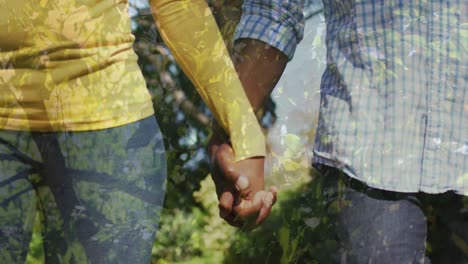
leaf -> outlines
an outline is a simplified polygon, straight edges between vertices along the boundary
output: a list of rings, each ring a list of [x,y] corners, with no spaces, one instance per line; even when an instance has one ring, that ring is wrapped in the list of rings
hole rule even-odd
[[[294,134],[286,134],[284,140],[285,143],[287,147],[293,151],[299,150],[301,147],[302,146],[300,137]]]
[[[315,229],[320,223],[320,219],[316,217],[312,217],[304,220],[305,224],[313,229]]]
[[[289,260],[290,263],[293,258],[294,258],[296,254],[296,250],[299,242],[302,238],[305,230],[305,228],[303,228],[298,236],[293,240],[291,244],[292,244],[292,249],[290,253]]]
[[[302,167],[301,164],[290,159],[283,159],[283,166],[286,171],[293,171],[301,168]]]
[[[463,254],[468,254],[468,245],[464,240],[464,239],[457,235],[458,234],[452,233],[451,238],[455,245],[465,253]]]
[[[288,263],[289,247],[289,241],[290,231],[288,226],[283,226],[279,231],[279,232],[278,236],[280,245],[283,251],[283,253],[280,262],[281,264],[285,264]]]

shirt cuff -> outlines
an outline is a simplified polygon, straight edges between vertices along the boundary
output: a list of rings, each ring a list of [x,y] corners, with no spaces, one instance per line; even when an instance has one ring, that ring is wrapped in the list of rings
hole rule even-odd
[[[234,34],[234,41],[244,38],[259,40],[277,49],[286,55],[290,61],[293,57],[297,46],[302,39],[304,32],[304,15],[303,10],[304,0],[291,0],[287,1],[281,0],[245,0],[242,6],[242,16]]]
[[[293,57],[297,46],[300,40],[296,36],[295,31],[285,24],[266,17],[263,17],[259,15],[243,15],[236,29],[234,36],[234,41],[245,38],[255,39],[263,42],[277,49],[286,55],[290,61]]]

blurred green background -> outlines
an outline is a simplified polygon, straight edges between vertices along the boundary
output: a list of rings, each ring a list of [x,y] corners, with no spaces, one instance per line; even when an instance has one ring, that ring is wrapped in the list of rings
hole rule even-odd
[[[217,201],[214,186],[209,176],[209,166],[205,150],[206,143],[210,133],[209,126],[211,115],[187,78],[177,65],[159,36],[146,3],[139,0],[130,2],[130,9],[136,41],[133,47],[139,56],[139,63],[153,98],[157,118],[164,136],[168,157],[168,174],[165,203],[157,236],[152,252],[152,263],[331,263],[330,256],[337,252],[338,245],[328,234],[330,228],[327,217],[323,212],[320,187],[314,183],[315,172],[310,167],[319,100],[319,87],[321,75],[325,64],[325,24],[321,10],[321,2],[316,0],[305,1],[306,24],[304,38],[263,111],[262,124],[268,140],[268,154],[266,169],[267,185],[274,184],[280,188],[278,202],[269,218],[259,229],[249,233],[231,227],[218,217]],[[232,48],[232,36],[240,17],[242,0],[208,0],[228,47]],[[41,226],[37,220],[27,263],[43,263],[43,254],[40,231]],[[468,253],[467,247],[463,240],[451,236],[452,244]],[[444,246],[442,244],[428,244],[428,252]]]

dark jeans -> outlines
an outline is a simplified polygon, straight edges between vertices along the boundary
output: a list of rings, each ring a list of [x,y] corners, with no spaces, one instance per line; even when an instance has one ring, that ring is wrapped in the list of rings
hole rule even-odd
[[[28,249],[36,213],[39,213],[42,225],[45,263],[149,263],[165,192],[166,164],[164,147],[161,133],[154,117],[149,117],[137,122],[114,128],[93,131],[45,133],[21,131],[0,131],[0,263],[24,263]]]
[[[365,184],[348,176],[338,169],[322,166],[316,166],[322,175],[317,179],[322,186],[327,213],[331,218],[334,225],[335,235],[340,245],[340,251],[334,259],[339,263],[468,263],[466,248],[468,227],[466,219],[467,215],[466,197],[450,193],[434,195],[418,193],[401,193],[381,190],[369,187]]]

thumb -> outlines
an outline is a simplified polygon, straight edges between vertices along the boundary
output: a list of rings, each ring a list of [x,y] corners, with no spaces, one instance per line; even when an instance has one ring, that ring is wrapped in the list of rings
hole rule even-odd
[[[224,173],[226,180],[230,182],[235,186],[238,191],[242,191],[247,189],[249,187],[250,183],[247,177],[242,175],[236,170],[235,163],[235,158],[234,153],[231,147],[227,144],[222,144],[217,150],[215,159],[219,167]]]

